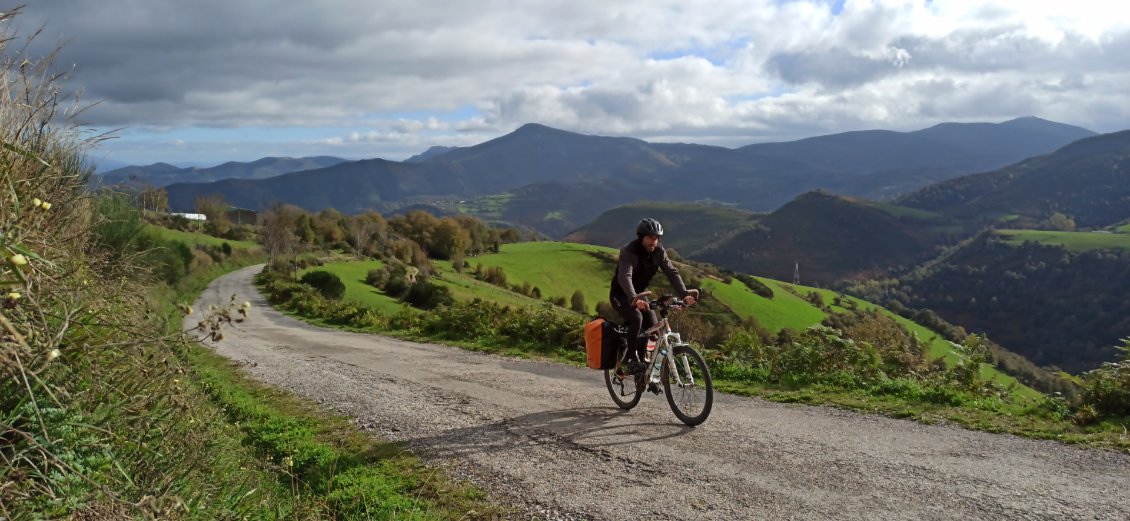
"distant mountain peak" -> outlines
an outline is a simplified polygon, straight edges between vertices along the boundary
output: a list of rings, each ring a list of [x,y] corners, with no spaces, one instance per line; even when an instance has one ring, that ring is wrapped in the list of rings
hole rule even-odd
[[[419,154],[410,157],[404,160],[405,163],[417,163],[431,159],[461,147],[453,146],[443,146],[437,145],[431,147]]]
[[[514,137],[534,137],[576,135],[580,135],[576,133],[547,126],[539,123],[526,123],[508,135]]]
[[[1052,121],[1035,116],[1023,116],[999,123],[1000,126],[1050,132],[1061,134],[1070,135],[1077,139],[1097,135],[1094,131],[1078,126]]]
[[[1032,115],[1023,116],[1002,122],[1000,124],[1023,123],[1035,122],[1046,123],[1054,123],[1054,122]]]

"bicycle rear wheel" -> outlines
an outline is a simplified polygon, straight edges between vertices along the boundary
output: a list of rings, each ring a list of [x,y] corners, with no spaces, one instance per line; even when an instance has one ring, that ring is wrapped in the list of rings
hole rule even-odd
[[[638,374],[634,375],[626,374],[621,374],[619,369],[612,369],[608,370],[604,370],[604,377],[607,388],[614,402],[621,408],[625,410],[629,410],[636,406],[640,400],[643,392],[646,386],[644,374]]]
[[[684,423],[689,426],[695,426],[704,422],[711,412],[713,401],[713,386],[708,367],[700,354],[688,345],[677,345],[672,350],[671,356],[666,359],[661,372],[662,383],[667,400],[674,414]]]

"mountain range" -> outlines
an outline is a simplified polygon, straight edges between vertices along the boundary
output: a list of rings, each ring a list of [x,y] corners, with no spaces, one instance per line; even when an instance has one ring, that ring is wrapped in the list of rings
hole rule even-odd
[[[1082,228],[1104,228],[1130,219],[1130,130],[1080,139],[1050,154],[1031,158],[991,172],[967,175],[928,186],[890,202],[879,202],[818,190],[804,193],[769,214],[720,217],[721,208],[689,206],[676,215],[668,205],[650,205],[614,208],[567,235],[566,239],[608,246],[623,244],[624,230],[631,230],[631,219],[649,215],[671,220],[672,241],[695,250],[680,248],[680,253],[734,270],[789,280],[799,262],[804,280],[827,285],[842,279],[863,279],[883,276],[898,268],[914,266],[936,254],[935,250],[976,234],[987,225],[1018,228],[1047,227],[1050,216],[1058,212]],[[704,244],[695,244],[682,236],[702,234],[712,238]]]
[[[228,162],[212,167],[179,167],[166,163],[159,163],[143,166],[126,166],[114,169],[92,177],[92,184],[98,186],[123,185],[139,187],[149,186],[162,187],[170,184],[187,182],[204,183],[228,179],[263,179],[297,171],[318,169],[338,164],[347,161],[341,158],[326,156],[297,158],[283,157],[267,157],[251,162]]]
[[[614,206],[640,200],[684,202],[706,200],[756,212],[773,211],[802,193],[821,188],[837,193],[872,199],[889,198],[938,181],[1006,166],[1034,155],[1045,154],[1094,132],[1081,128],[1029,117],[998,123],[948,123],[913,132],[872,131],[850,132],[789,142],[756,144],[734,149],[696,144],[651,143],[633,138],[584,135],[530,123],[509,134],[469,147],[432,149],[408,161],[398,162],[377,159],[349,162],[258,180],[223,180],[212,183],[178,183],[167,186],[172,209],[191,210],[198,195],[219,194],[236,206],[259,210],[284,201],[314,211],[332,207],[349,214],[369,210],[390,212],[404,206],[426,204],[448,211],[465,211],[493,220],[532,228],[552,237],[562,237]]]

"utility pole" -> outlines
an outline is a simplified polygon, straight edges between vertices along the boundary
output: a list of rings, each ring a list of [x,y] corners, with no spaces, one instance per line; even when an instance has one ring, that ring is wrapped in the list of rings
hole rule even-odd
[[[799,285],[800,283],[799,268],[799,262],[796,262],[794,268],[793,284],[795,285]]]

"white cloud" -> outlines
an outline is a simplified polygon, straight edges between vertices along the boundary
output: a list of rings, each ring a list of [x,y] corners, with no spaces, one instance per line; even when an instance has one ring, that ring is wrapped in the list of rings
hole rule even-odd
[[[18,20],[22,28],[46,26],[39,45],[56,36],[70,40],[57,63],[75,69],[70,85],[84,91],[87,100],[104,100],[84,116],[93,126],[141,129],[272,127],[353,129],[321,140],[328,146],[367,145],[370,154],[405,157],[433,144],[462,144],[470,137],[486,139],[531,121],[582,132],[732,144],[866,128],[913,129],[942,121],[997,120],[1032,114],[1108,132],[1130,126],[1130,90],[1126,89],[1125,57],[1130,55],[1130,8],[1110,1],[847,0],[836,16],[830,2],[753,0],[605,1],[591,0],[520,2],[338,1],[282,4],[268,0],[175,2],[168,0],[83,2],[36,0]]]

